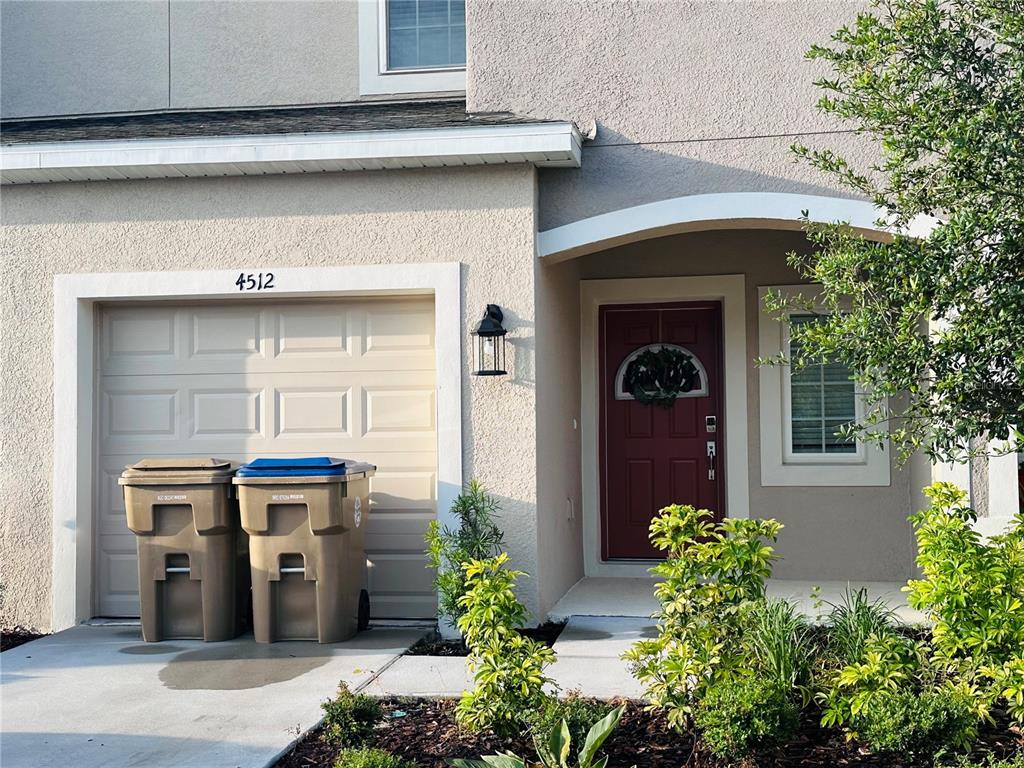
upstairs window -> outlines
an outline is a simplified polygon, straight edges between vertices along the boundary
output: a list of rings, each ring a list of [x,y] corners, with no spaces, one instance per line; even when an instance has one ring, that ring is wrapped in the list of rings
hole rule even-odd
[[[360,95],[383,95],[457,93],[465,93],[466,41],[465,0],[358,0],[359,81]]]
[[[465,30],[465,0],[385,0],[386,46],[386,71],[408,71],[465,67],[466,57]]]
[[[789,447],[793,458],[816,456],[833,456],[858,454],[855,440],[838,433],[857,419],[857,404],[855,386],[850,370],[838,361],[829,361],[789,369]],[[790,315],[790,325],[796,327],[817,322],[819,317],[812,315]],[[796,339],[790,339],[788,352],[791,360],[799,357],[800,345]]]

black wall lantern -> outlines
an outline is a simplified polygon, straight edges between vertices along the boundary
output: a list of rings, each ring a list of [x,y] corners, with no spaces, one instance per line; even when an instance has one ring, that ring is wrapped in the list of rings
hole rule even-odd
[[[503,313],[498,305],[488,304],[483,317],[472,332],[474,339],[474,366],[473,375],[482,376],[493,376],[506,375],[505,364],[505,337],[507,332],[502,325]]]

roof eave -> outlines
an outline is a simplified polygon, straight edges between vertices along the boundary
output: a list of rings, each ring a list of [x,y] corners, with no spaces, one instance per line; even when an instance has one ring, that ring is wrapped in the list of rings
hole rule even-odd
[[[580,167],[582,138],[575,125],[567,121],[511,125],[312,133],[57,142],[0,146],[0,184],[16,184],[79,181],[281,174],[527,163],[539,166]]]

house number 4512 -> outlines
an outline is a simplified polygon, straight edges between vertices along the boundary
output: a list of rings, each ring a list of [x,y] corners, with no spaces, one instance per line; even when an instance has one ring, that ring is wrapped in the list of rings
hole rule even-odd
[[[274,275],[272,272],[262,273],[255,274],[249,273],[240,273],[235,283],[238,287],[239,291],[259,291],[274,288]]]

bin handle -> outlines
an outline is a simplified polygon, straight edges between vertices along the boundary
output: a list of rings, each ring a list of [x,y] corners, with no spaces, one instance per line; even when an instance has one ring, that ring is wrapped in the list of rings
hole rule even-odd
[[[166,573],[191,573],[191,567],[167,567],[165,570]]]
[[[305,573],[306,570],[305,567],[283,567],[279,569],[279,573]]]

